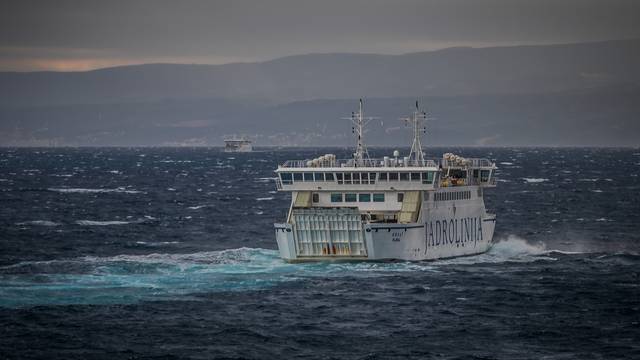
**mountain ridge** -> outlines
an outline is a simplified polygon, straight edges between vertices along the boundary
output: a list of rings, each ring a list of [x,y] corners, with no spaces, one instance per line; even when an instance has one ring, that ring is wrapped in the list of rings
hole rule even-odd
[[[531,93],[601,86],[607,84],[640,83],[640,39],[624,40],[564,45],[531,45],[507,47],[465,48],[453,48],[399,55],[355,54],[344,53],[296,55],[255,63],[235,63],[220,65],[188,64],[145,64],[106,68],[84,72],[52,72],[0,73],[0,106],[30,106],[64,104],[104,103],[138,101],[159,101],[164,99],[202,97],[238,99],[249,102],[287,103],[294,101],[326,98],[385,97],[424,95],[467,95],[487,93]]]

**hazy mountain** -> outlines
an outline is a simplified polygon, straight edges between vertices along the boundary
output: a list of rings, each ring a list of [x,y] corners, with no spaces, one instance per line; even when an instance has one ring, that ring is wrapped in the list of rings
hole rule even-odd
[[[319,100],[264,106],[212,99],[188,100],[190,99],[157,102],[46,106],[24,109],[10,108],[0,109],[0,145],[122,145],[221,145],[224,134],[249,134],[258,145],[294,145],[301,146],[334,145],[349,145],[353,143],[350,121],[340,117],[349,115],[357,106],[357,99]],[[438,145],[594,145],[640,146],[640,87],[617,87],[541,94],[487,95],[471,95],[443,97],[421,97],[420,101],[435,119],[428,123],[427,144]],[[367,114],[380,117],[369,124],[366,139],[369,145],[408,145],[410,132],[398,118],[410,114],[415,98],[372,98],[365,101]]]
[[[283,103],[294,101],[330,98],[440,96],[503,93],[510,94],[569,90],[625,83],[640,83],[640,39],[579,44],[482,48],[452,48],[443,50],[394,56],[361,54],[315,54],[286,57],[267,62],[223,65],[192,65],[158,64],[118,67],[85,72],[56,72],[0,73],[0,106],[8,106],[156,101],[166,99],[201,98],[220,98]]]
[[[428,142],[432,144],[508,145],[640,145],[640,39],[581,44],[484,48],[458,48],[396,56],[359,54],[314,54],[288,57],[260,63],[217,65],[179,65],[159,64],[119,67],[86,72],[0,73],[0,145],[220,145],[224,134],[243,133],[252,135],[258,145],[345,145],[351,143],[350,123],[339,118],[355,110],[359,96],[366,98],[366,111],[381,118],[369,127],[370,144],[383,145],[406,144],[409,135],[397,118],[408,114],[415,99],[419,97],[435,119],[429,126]]]

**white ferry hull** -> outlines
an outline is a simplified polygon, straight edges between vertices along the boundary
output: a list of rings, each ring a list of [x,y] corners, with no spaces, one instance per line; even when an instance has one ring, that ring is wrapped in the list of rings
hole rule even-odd
[[[365,261],[395,260],[416,261],[431,260],[479,254],[487,251],[491,247],[495,223],[495,215],[485,213],[482,198],[478,201],[465,201],[464,205],[453,202],[444,206],[433,202],[423,202],[422,222],[405,224],[391,223],[362,223],[364,250],[357,254],[336,250],[334,246],[329,245],[326,252],[309,254],[302,250],[303,244],[297,241],[295,224],[288,223],[276,224],[276,235],[280,256],[287,261],[293,262],[334,260]],[[318,238],[317,234],[312,237]]]
[[[236,147],[225,147],[224,152],[231,153],[237,153],[252,152],[253,150],[251,145],[242,145],[244,146]]]

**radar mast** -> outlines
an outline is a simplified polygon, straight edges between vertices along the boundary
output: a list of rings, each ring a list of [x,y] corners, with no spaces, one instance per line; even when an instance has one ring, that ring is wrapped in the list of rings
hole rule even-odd
[[[366,147],[364,143],[364,128],[368,122],[374,119],[374,117],[364,117],[363,110],[363,101],[361,98],[359,101],[359,108],[358,112],[352,112],[350,119],[353,124],[352,131],[356,137],[356,150],[353,155],[355,166],[364,166],[366,161],[370,158]]]
[[[421,140],[422,134],[426,133],[425,121],[429,119],[426,114],[427,113],[419,109],[418,101],[414,104],[416,105],[415,109],[411,117],[402,118],[406,123],[411,125],[413,132],[413,140],[412,145],[409,156],[409,159],[414,161],[418,166],[424,166],[425,162],[424,155],[422,148]]]

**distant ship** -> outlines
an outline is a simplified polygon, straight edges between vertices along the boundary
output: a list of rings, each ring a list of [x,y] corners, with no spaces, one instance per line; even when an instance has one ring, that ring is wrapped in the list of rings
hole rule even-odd
[[[365,123],[371,118],[363,118],[362,99],[358,112],[352,113],[353,129],[357,139],[356,149],[352,159],[338,159],[331,153],[313,159],[288,161],[278,166],[276,182],[278,191],[292,192],[292,201],[285,222],[274,224],[279,255],[288,262],[328,260],[429,260],[476,254],[487,251],[491,245],[497,216],[486,212],[483,197],[485,188],[496,187],[495,164],[487,159],[465,158],[448,152],[437,160],[425,159],[421,144],[422,122],[427,119],[426,114],[418,109],[418,102],[412,116],[403,120],[412,126],[414,134],[412,146],[408,156],[400,157],[398,151],[381,159],[369,158],[363,139]]]
[[[225,145],[224,150],[226,152],[252,152],[252,142],[246,137],[233,137],[225,138],[224,141]]]

